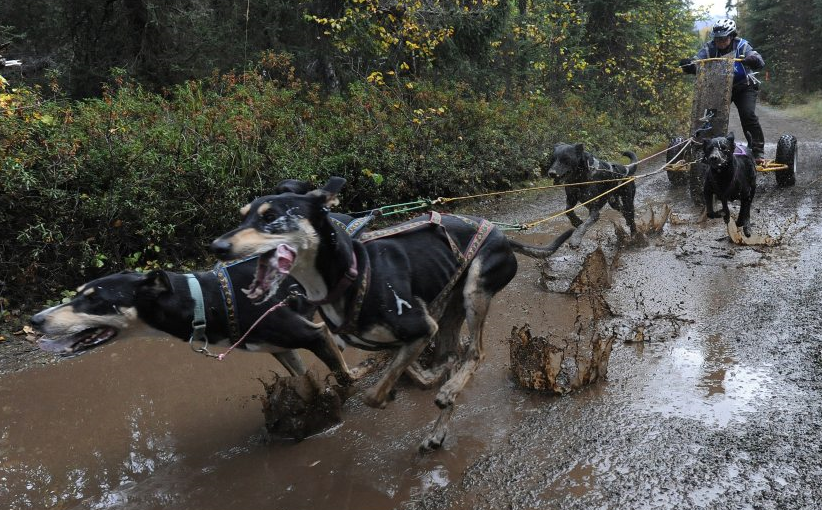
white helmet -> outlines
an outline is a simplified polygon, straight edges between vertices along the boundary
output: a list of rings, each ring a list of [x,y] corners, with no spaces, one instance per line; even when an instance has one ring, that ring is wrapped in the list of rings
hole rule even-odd
[[[721,19],[715,23],[712,29],[711,37],[726,37],[731,36],[736,34],[736,23],[731,19]]]

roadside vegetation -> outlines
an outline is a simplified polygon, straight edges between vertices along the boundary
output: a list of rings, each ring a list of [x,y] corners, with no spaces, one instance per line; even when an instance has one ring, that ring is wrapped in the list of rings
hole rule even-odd
[[[784,108],[785,112],[793,117],[807,119],[812,121],[822,126],[822,94],[817,93],[811,95],[805,96],[797,101],[797,103]]]

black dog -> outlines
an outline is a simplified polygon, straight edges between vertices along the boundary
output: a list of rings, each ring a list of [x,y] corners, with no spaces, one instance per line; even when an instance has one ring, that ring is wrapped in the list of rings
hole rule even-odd
[[[590,214],[584,223],[572,209],[566,213],[571,222],[577,229],[568,243],[573,247],[577,247],[588,228],[598,220],[601,210],[606,203],[623,214],[632,235],[636,233],[634,201],[636,187],[633,181],[624,184],[616,179],[633,176],[637,169],[637,156],[632,152],[628,151],[621,153],[632,161],[628,166],[620,165],[598,160],[590,153],[584,150],[583,144],[556,144],[549,166],[548,175],[557,184],[574,184],[595,181],[611,181],[585,185],[574,185],[565,187],[567,210],[579,203],[583,203],[605,193],[607,193],[585,205]]]
[[[364,234],[361,240],[353,240],[329,218],[327,212],[346,180],[333,177],[324,188],[304,195],[284,194],[259,198],[243,208],[244,218],[240,227],[215,240],[211,248],[221,259],[259,255],[258,278],[252,286],[252,294],[262,300],[275,291],[287,274],[291,275],[305,288],[309,299],[321,306],[321,312],[332,330],[357,347],[373,350],[392,348],[397,350],[396,356],[378,383],[366,391],[364,402],[375,407],[384,407],[397,380],[404,371],[419,376],[419,383],[430,384],[450,370],[452,375],[440,388],[435,402],[442,410],[432,433],[421,445],[422,449],[437,448],[443,443],[455,400],[483,358],[483,326],[491,299],[515,276],[517,265],[514,250],[533,256],[549,256],[571,235],[570,229],[548,247],[525,246],[509,239],[489,222],[473,217],[432,214],[383,230]],[[423,372],[414,369],[416,361],[435,336],[437,347],[457,359],[457,366]],[[468,326],[468,338],[462,349],[458,334],[464,321]]]
[[[72,301],[42,311],[32,317],[30,322],[47,337],[40,341],[40,348],[65,355],[76,355],[113,339],[122,331],[143,323],[184,340],[192,338],[195,304],[186,275],[159,270],[146,273],[122,272],[97,279],[81,286]],[[270,313],[248,335],[239,347],[246,350],[272,353],[292,375],[304,374],[306,369],[295,348],[309,349],[345,382],[348,370],[325,325],[314,324],[311,320],[317,308],[300,297],[288,301],[286,305]],[[205,316],[205,337],[215,345],[228,345],[239,338],[268,308],[253,304],[240,290],[253,282],[258,261],[253,258],[241,262],[217,266],[211,271],[193,273],[201,289]],[[286,282],[273,298],[279,301],[289,296],[290,285]]]
[[[733,133],[729,133],[726,137],[718,137],[707,140],[703,145],[703,161],[709,166],[705,171],[703,192],[708,218],[719,218],[719,213],[713,211],[714,196],[722,202],[722,216],[726,224],[730,221],[730,212],[728,206],[728,201],[740,200],[740,211],[736,223],[737,227],[741,227],[746,237],[750,237],[750,211],[756,188],[756,166],[750,150],[744,146],[735,144]]]

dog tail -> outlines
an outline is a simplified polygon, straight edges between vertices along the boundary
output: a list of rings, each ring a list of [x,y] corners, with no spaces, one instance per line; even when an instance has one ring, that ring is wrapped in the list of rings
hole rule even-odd
[[[634,152],[630,151],[624,151],[621,155],[628,157],[631,162],[627,167],[628,171],[628,175],[634,175],[638,167],[637,162],[638,164],[638,157]]]
[[[575,230],[573,228],[567,230],[559,236],[550,244],[546,246],[537,246],[524,244],[510,238],[508,240],[513,250],[518,253],[534,258],[547,258],[559,249],[564,242],[572,235]]]

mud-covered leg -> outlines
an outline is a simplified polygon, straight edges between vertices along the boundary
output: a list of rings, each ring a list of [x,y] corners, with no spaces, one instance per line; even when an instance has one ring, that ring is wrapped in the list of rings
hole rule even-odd
[[[575,231],[569,239],[568,243],[571,248],[578,248],[586,231],[599,219],[600,213],[600,208],[595,206],[589,209],[589,216]]]
[[[441,409],[453,404],[457,396],[470,378],[484,357],[483,336],[484,323],[493,295],[486,292],[479,285],[479,278],[477,274],[481,268],[477,260],[471,268],[463,291],[465,315],[469,333],[469,337],[464,359],[462,364],[452,378],[443,385],[438,394],[436,403]]]
[[[631,193],[630,198],[626,198],[623,200],[622,207],[623,215],[629,228],[632,235],[636,234],[637,229],[635,221],[634,195]]]
[[[722,200],[722,216],[726,225],[729,223],[730,219],[730,212],[727,200]]]
[[[305,321],[313,330],[310,335],[304,335],[304,337],[310,336],[312,340],[306,343],[306,347],[324,363],[334,375],[338,383],[344,386],[351,386],[358,376],[350,371],[334,338],[327,326],[315,324],[305,319]]]
[[[740,211],[739,216],[736,222],[737,226],[742,228],[744,233],[746,237],[750,237],[750,217],[751,199],[747,197],[741,201]]]
[[[570,209],[566,214],[569,219],[574,227],[579,227],[583,222],[578,216],[574,210],[570,210],[573,207],[577,204],[577,200],[566,196],[566,209]]]
[[[439,384],[450,371],[455,361],[450,359],[429,369],[423,368],[417,361],[408,366],[405,373],[413,382],[416,386],[422,389],[430,389]]]
[[[378,382],[364,392],[363,401],[371,407],[380,408],[384,408],[388,400],[389,393],[394,387],[398,379],[410,364],[416,361],[427,345],[430,340],[430,336],[426,336],[404,345],[398,349],[397,353],[389,366]]]
[[[307,369],[300,356],[294,349],[279,353],[273,353],[273,355],[283,366],[289,373],[292,376],[304,375],[307,371]]]
[[[449,421],[454,410],[454,404],[442,409],[431,433],[420,445],[419,450],[423,453],[432,451],[441,447],[447,434]]]
[[[704,200],[706,213],[706,217],[710,219],[714,219],[718,217],[713,208],[714,204],[714,200],[713,193],[706,189],[704,192]]]
[[[492,296],[477,286],[477,278],[470,274],[464,292],[465,300],[466,320],[469,331],[469,341],[463,362],[451,379],[446,382],[439,391],[435,402],[443,411],[433,431],[423,444],[428,448],[438,448],[442,443],[447,432],[448,422],[456,399],[476,370],[484,357],[483,340],[483,332],[484,324]]]

